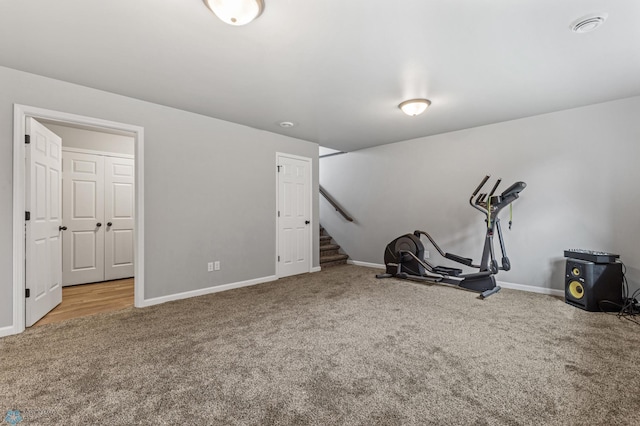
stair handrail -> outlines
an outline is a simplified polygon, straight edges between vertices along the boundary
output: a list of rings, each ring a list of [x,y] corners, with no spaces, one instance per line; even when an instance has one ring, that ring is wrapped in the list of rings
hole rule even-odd
[[[324,196],[325,198],[335,209],[337,211],[349,222],[353,222],[353,218],[348,215],[344,210],[326,191],[320,184],[319,186],[319,190],[320,194]]]

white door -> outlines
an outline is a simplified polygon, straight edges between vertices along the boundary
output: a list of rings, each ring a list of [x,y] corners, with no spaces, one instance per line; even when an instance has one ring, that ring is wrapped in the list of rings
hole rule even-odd
[[[105,218],[106,222],[105,233],[105,269],[104,280],[111,280],[132,277],[134,273],[133,245],[134,235],[134,160],[114,157],[105,157]]]
[[[310,272],[311,262],[311,170],[311,160],[298,157],[289,157],[285,155],[278,155],[278,251],[277,268],[278,276],[281,277]]]
[[[27,327],[31,326],[62,301],[61,241],[60,230],[62,213],[61,208],[61,138],[32,118],[27,117],[26,130],[31,142],[26,145],[26,188],[25,207],[30,216],[26,222],[26,243],[25,282],[29,295],[25,300],[25,323]]]
[[[63,232],[63,286],[78,284],[104,281],[104,160],[102,156],[64,151],[63,156],[63,209],[64,225],[67,229]]]

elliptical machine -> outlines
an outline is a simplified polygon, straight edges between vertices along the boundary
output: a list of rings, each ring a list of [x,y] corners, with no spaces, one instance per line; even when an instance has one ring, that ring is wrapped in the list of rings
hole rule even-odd
[[[526,187],[525,183],[520,181],[513,184],[499,195],[494,195],[502,179],[498,179],[489,193],[479,193],[491,176],[486,175],[470,197],[469,202],[471,206],[483,213],[487,227],[483,251],[480,263],[475,265],[472,259],[443,251],[426,231],[415,230],[413,234],[406,234],[397,238],[387,245],[384,256],[384,261],[386,265],[386,273],[376,275],[377,279],[394,277],[417,281],[449,285],[480,293],[480,298],[485,298],[499,291],[500,287],[496,285],[495,275],[501,270],[509,271],[511,266],[505,247],[498,213],[517,199],[521,191]],[[421,234],[425,236],[443,257],[472,268],[478,268],[478,272],[463,274],[462,269],[442,266],[435,266],[424,259],[424,246],[420,238]],[[496,230],[498,235],[502,255],[501,264],[495,259],[493,241]],[[512,223],[510,219],[509,230]]]

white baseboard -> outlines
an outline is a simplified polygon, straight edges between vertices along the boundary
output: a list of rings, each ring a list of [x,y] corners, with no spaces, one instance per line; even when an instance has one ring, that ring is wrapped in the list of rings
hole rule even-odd
[[[320,272],[321,271],[321,267],[319,266],[315,266],[317,267],[312,267],[310,271],[310,273]]]
[[[273,275],[271,276],[263,277],[245,281],[221,285],[180,293],[149,299],[143,300],[141,307],[147,307],[172,301],[190,298],[223,291],[260,284],[277,280],[277,276]]]
[[[382,264],[378,264],[366,262],[357,261],[348,259],[347,262],[349,264],[353,264],[353,265],[366,267],[378,269],[386,269],[386,266]]]
[[[505,282],[501,281],[497,281],[498,285],[504,288],[512,289],[529,292],[562,297],[566,296],[564,290],[553,289],[520,284]]]
[[[15,334],[17,334],[17,333],[14,326],[12,325],[10,326],[8,326],[0,328],[0,338]]]
[[[512,289],[536,293],[562,297],[565,295],[564,290],[553,289],[533,286],[513,283],[506,282],[502,281],[498,281],[497,284],[502,287]],[[347,263],[352,264],[357,266],[361,266],[373,268],[378,269],[386,269],[385,265],[366,262],[357,261],[353,260],[348,260]]]

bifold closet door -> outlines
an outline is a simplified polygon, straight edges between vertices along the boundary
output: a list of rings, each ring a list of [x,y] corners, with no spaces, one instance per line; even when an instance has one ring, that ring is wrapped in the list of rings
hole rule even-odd
[[[134,235],[134,160],[112,157],[105,157],[105,220],[107,221],[105,229],[105,259],[104,280],[111,280],[132,277],[134,273],[133,239]]]
[[[62,270],[63,286],[85,283],[104,281],[104,234],[103,230],[104,222],[104,157],[96,155],[71,152],[63,152],[63,171],[62,175],[63,187],[63,225],[67,228],[63,232],[63,266]]]

